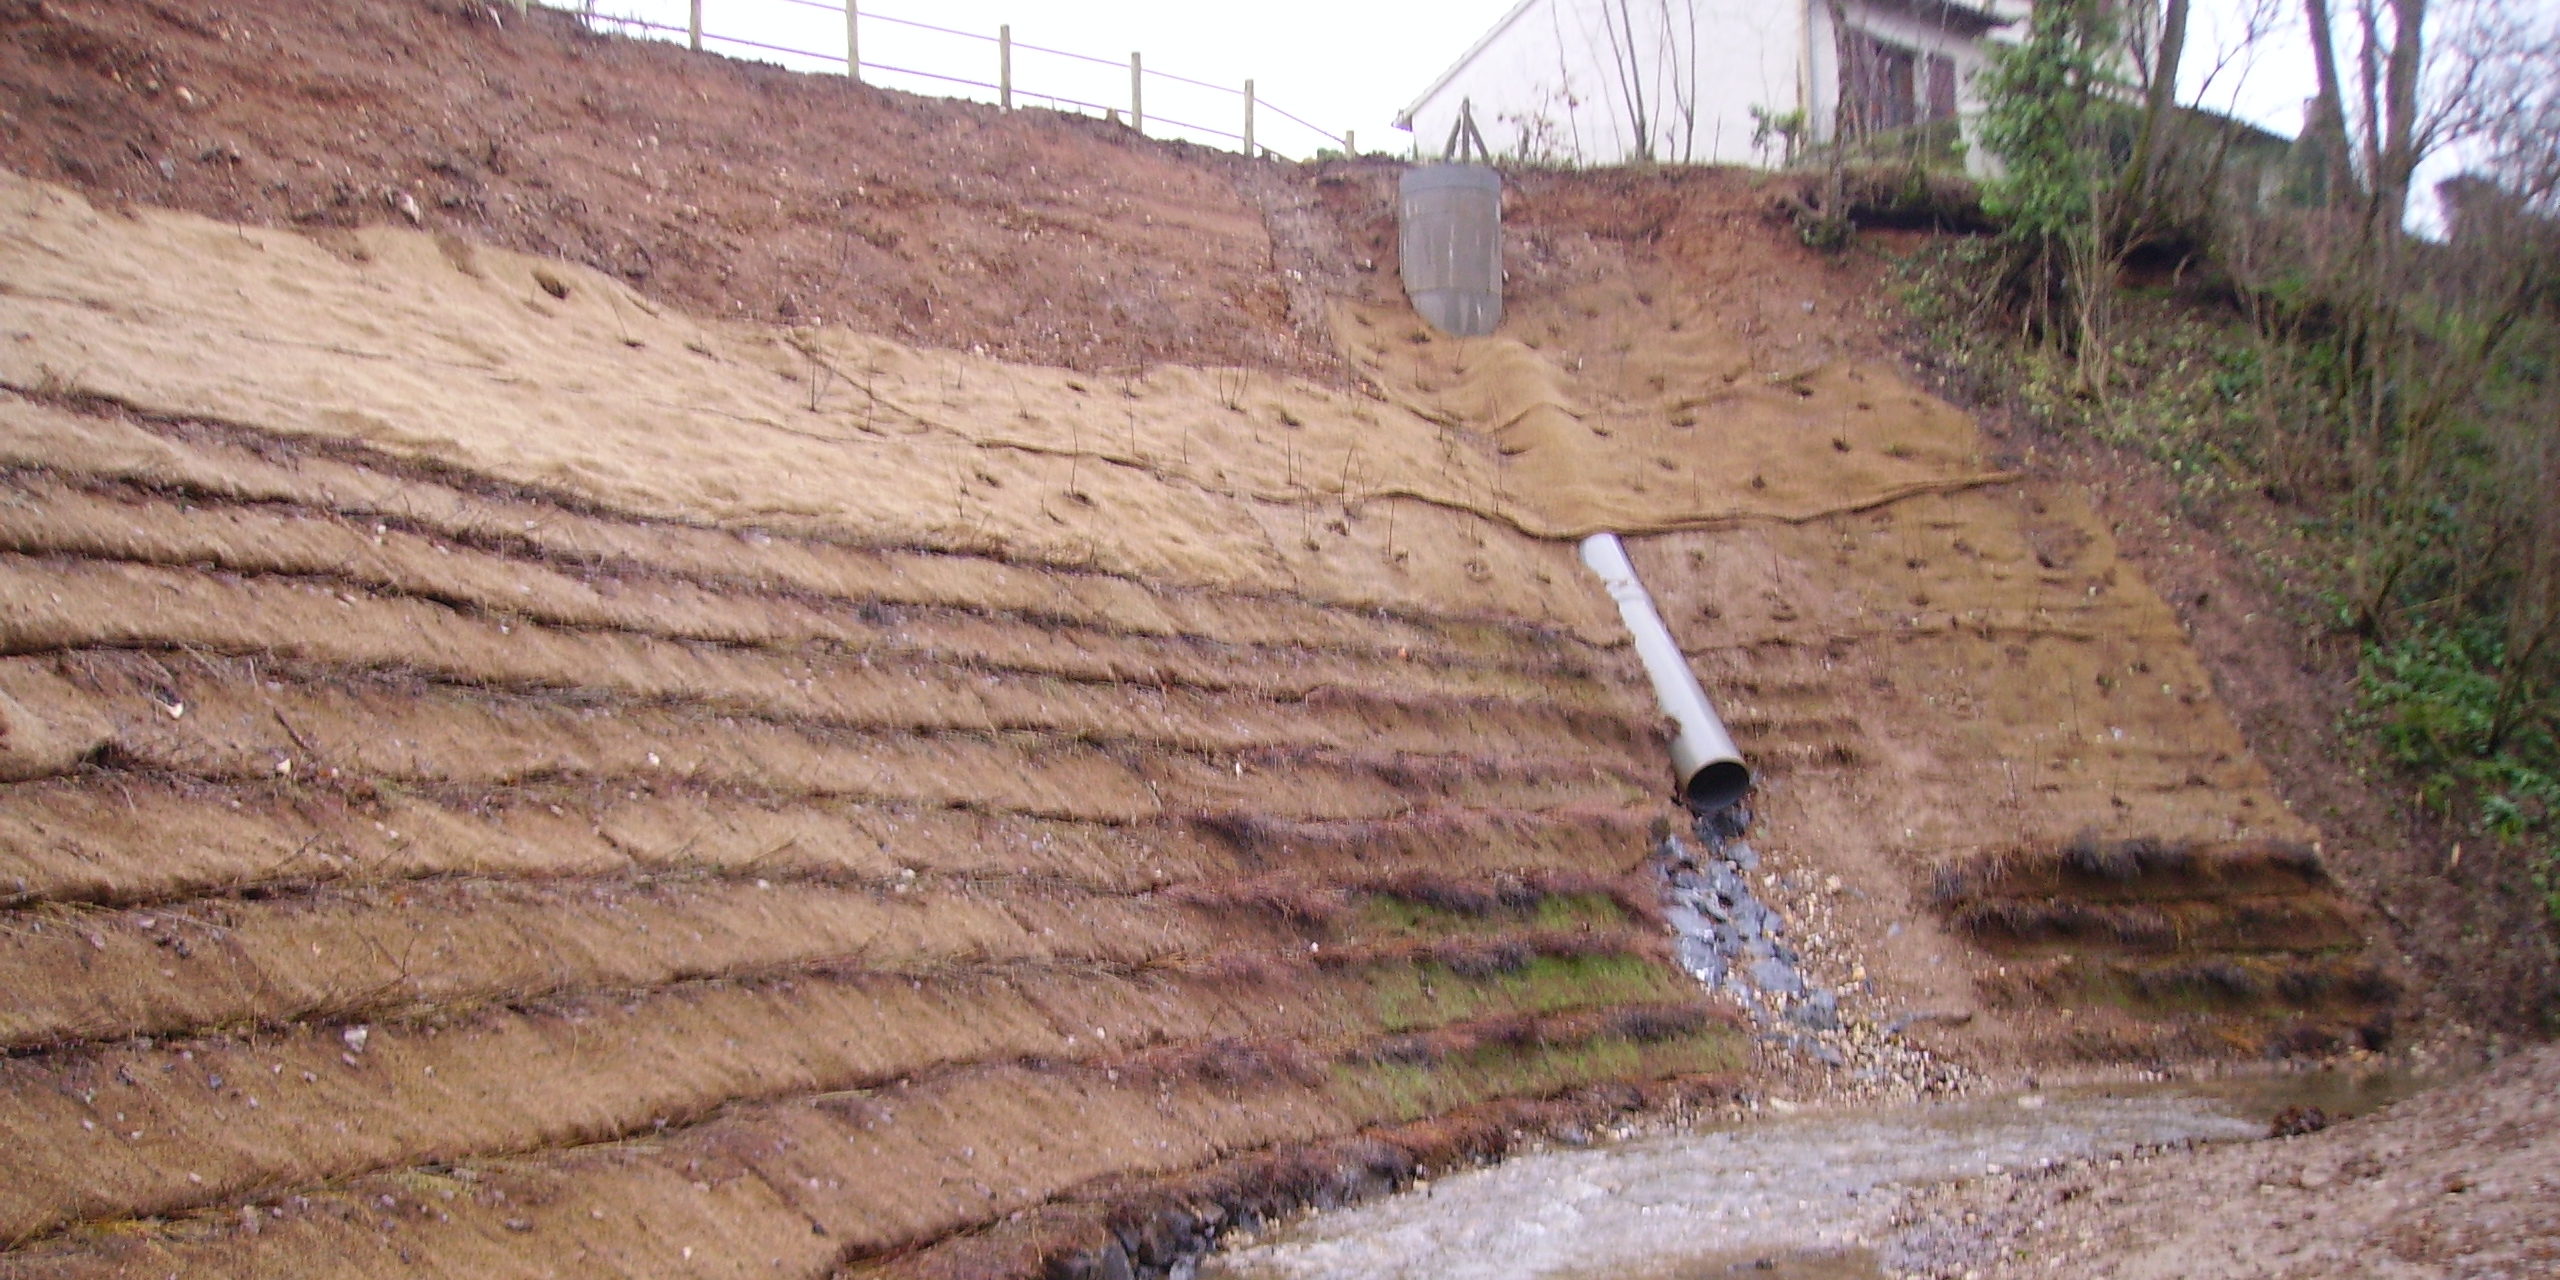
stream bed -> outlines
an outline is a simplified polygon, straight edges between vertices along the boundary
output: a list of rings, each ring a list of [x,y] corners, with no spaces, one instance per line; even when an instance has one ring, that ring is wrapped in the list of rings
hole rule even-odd
[[[1876,1278],[1921,1265],[1931,1243],[1899,1233],[1894,1218],[1905,1191],[1957,1179],[2021,1175],[2077,1160],[2100,1160],[2144,1147],[2264,1138],[2272,1115],[2289,1106],[2317,1107],[2333,1115],[2366,1113],[2412,1091],[2416,1082],[2400,1074],[2323,1072],[2199,1083],[2088,1087],[1878,1110],[1793,1112],[1588,1147],[1546,1150],[1450,1175],[1380,1199],[1281,1225],[1205,1259],[1198,1275],[1223,1280],[1378,1280],[1387,1276],[1435,1280],[1701,1280],[1720,1276]]]

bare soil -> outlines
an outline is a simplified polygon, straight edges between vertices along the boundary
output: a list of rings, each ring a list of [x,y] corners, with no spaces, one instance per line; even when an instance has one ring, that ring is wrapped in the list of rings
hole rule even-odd
[[[1755,840],[1816,976],[1845,992],[1842,1044],[1897,1037],[1990,1072],[2335,1051],[2391,1038],[2400,997],[2365,906],[2327,871],[2325,815],[2287,809],[2252,731],[2217,695],[2242,647],[2196,646],[2109,513],[2066,475],[2034,474],[1899,367],[1869,271],[1798,245],[1745,174],[1522,175],[1512,196],[1510,325],[1464,343],[1423,333],[1396,300],[1388,165],[1272,166],[1142,141],[1092,122],[942,103],[584,33],[563,16],[436,1],[249,0],[217,12],[108,0],[14,0],[0,18],[0,789],[0,989],[31,993],[0,1011],[0,1275],[699,1272],[1004,1275],[1129,1250],[1130,1218],[1371,1190],[1556,1124],[1785,1074],[1672,963],[1643,865],[1672,817],[1656,719],[1608,602],[1583,582],[1572,539],[1621,529],[1763,778]]]
[[[2154,580],[2213,679],[2214,690],[2271,771],[2285,806],[2321,828],[2327,864],[2373,909],[2426,1017],[2427,1033],[2452,1044],[2493,1036],[2546,1036],[2560,1016],[2560,939],[2541,910],[2526,852],[2456,830],[2398,786],[2396,767],[2346,726],[2355,712],[2359,643],[2320,612],[2312,594],[2331,575],[2310,563],[2286,509],[2254,491],[2198,493],[2150,461],[2041,421],[2019,394],[1942,365],[1928,353],[1926,340],[1906,332],[1902,342],[1933,386],[1977,412],[2003,456],[2039,473],[2056,475],[2090,496],[2125,555]],[[2187,324],[2193,301],[2141,299],[2125,310],[2127,326]],[[1881,246],[1890,254],[1920,247],[1909,241]]]
[[[0,10],[0,165],[119,201],[191,210],[237,223],[316,230],[408,225],[597,268],[659,300],[700,313],[790,324],[837,323],[918,343],[1093,370],[1169,363],[1323,370],[1334,362],[1316,316],[1295,314],[1259,209],[1230,178],[1246,161],[1190,146],[1149,142],[1102,122],[1038,110],[1013,113],[887,91],[643,41],[588,34],[568,13],[450,0],[350,6],[325,0],[242,0],[216,8],[109,0],[13,0]]]
[[[2487,1071],[2365,1116],[2307,1133],[2198,1149],[2176,1148],[2116,1166],[2079,1166],[2021,1179],[1984,1179],[1922,1197],[1900,1226],[1911,1236],[1963,1242],[1920,1274],[2104,1278],[2303,1278],[2347,1275],[2488,1280],[2550,1275],[2560,1265],[2560,1052],[2547,1046],[2519,1054]]]

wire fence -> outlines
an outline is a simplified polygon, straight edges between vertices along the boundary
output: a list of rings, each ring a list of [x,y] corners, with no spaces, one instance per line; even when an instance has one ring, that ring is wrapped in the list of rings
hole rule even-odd
[[[1354,148],[1350,133],[1337,135],[1258,96],[1254,81],[1224,85],[1146,67],[1140,52],[1120,60],[1013,39],[1010,24],[991,35],[879,12],[855,0],[537,0],[545,6],[573,13],[591,29],[683,42],[695,50],[737,51],[801,71],[850,75],[861,82],[992,102],[1008,110],[1025,105],[1119,119],[1144,135],[1188,140],[1283,159]],[[1017,61],[1032,74],[1018,75]]]

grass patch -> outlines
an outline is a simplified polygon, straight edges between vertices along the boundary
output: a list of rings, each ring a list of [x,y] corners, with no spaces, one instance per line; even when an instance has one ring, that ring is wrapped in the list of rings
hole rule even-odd
[[[1658,1079],[1739,1069],[1747,1055],[1747,1034],[1717,1025],[1650,1042],[1613,1034],[1563,1044],[1489,1045],[1438,1062],[1356,1062],[1337,1064],[1331,1071],[1327,1091],[1345,1107],[1376,1122],[1408,1120],[1441,1113],[1496,1097],[1545,1097],[1587,1085],[1619,1080]]]
[[[1671,1000],[1696,995],[1694,983],[1664,967],[1631,954],[1532,957],[1505,971],[1473,975],[1461,973],[1434,959],[1365,974],[1372,1010],[1381,1028],[1393,1032],[1452,1023],[1499,1013],[1539,1013],[1641,1001]]]
[[[1500,903],[1483,910],[1472,910],[1426,901],[1399,893],[1362,894],[1345,924],[1347,936],[1364,940],[1395,940],[1500,934],[1526,927],[1559,932],[1622,928],[1631,921],[1624,909],[1606,893],[1578,892],[1543,895],[1525,904]]]

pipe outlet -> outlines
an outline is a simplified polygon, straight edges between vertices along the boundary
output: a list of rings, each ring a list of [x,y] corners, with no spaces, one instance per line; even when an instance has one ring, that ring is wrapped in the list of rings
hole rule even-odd
[[[1614,533],[1597,533],[1580,543],[1581,560],[1599,577],[1608,595],[1617,605],[1661,707],[1677,728],[1670,747],[1675,775],[1686,803],[1700,812],[1713,813],[1741,801],[1752,785],[1751,773],[1635,571],[1620,540]]]

